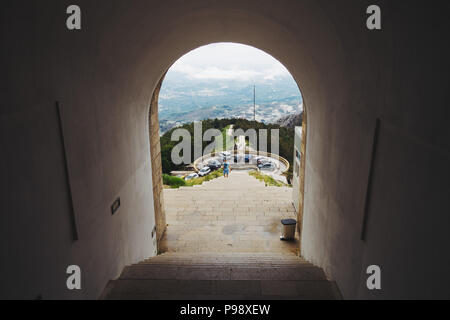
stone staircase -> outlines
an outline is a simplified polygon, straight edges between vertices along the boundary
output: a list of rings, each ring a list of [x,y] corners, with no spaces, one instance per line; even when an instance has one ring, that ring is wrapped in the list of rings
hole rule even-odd
[[[294,255],[276,254],[244,254],[240,253],[224,254],[203,254],[166,253],[129,266],[124,269],[119,279],[110,282],[103,293],[102,299],[132,299],[219,300],[265,300],[340,299],[340,294],[334,282],[328,280],[321,269]]]
[[[221,177],[198,186],[164,190],[166,218],[168,226],[160,245],[160,250],[164,253],[133,265],[125,267],[119,278],[110,282],[102,295],[102,299],[221,299],[225,300],[238,299],[338,299],[340,295],[334,283],[326,278],[323,270],[306,261],[298,256],[298,234],[293,242],[280,241],[280,218],[297,218],[292,203],[292,189],[287,187],[268,187],[247,173],[233,171],[228,179]]]
[[[183,187],[179,189],[164,189],[166,221],[168,225],[164,239],[160,242],[160,251],[195,252],[231,252],[266,253],[270,252],[298,254],[298,238],[292,242],[283,242],[279,240],[281,224],[280,220],[284,218],[297,218],[292,202],[292,188],[286,187],[266,187],[264,183],[251,176],[247,173],[233,170],[228,179],[221,177],[194,187]]]

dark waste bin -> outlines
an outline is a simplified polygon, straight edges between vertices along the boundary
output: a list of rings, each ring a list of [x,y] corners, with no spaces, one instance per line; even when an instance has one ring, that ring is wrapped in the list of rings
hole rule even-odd
[[[283,219],[281,220],[282,226],[282,233],[280,237],[281,240],[293,240],[295,237],[296,220],[294,219]]]

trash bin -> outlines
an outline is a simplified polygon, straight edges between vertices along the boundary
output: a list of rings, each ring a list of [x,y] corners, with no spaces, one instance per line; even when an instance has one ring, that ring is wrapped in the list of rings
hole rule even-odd
[[[295,238],[296,220],[292,219],[283,219],[281,220],[282,226],[282,234],[280,237],[281,240],[291,240]]]

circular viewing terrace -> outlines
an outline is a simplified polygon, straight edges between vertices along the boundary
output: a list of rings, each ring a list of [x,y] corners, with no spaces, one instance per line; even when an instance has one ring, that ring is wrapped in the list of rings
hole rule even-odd
[[[264,170],[264,168],[260,168],[257,161],[258,159],[263,160],[260,162],[268,163],[272,163],[273,167],[268,169],[271,173],[282,174],[289,170],[289,162],[284,158],[278,155],[262,151],[249,150],[243,151],[233,151],[229,151],[215,152],[204,155],[194,161],[193,166],[197,172],[213,160],[220,162],[222,164],[225,158],[229,161],[232,169],[237,170],[247,170],[251,169],[260,170]],[[230,154],[224,157],[224,152]]]

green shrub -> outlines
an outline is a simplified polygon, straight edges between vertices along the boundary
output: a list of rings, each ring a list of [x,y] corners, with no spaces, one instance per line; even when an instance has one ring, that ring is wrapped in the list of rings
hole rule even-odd
[[[186,182],[186,186],[189,186],[200,185],[204,182],[205,178],[206,177],[200,177],[192,179],[191,179],[187,181]]]
[[[219,170],[211,172],[211,173],[203,177],[196,178],[186,181],[186,186],[188,186],[201,185],[203,182],[212,180],[221,176],[223,176],[223,169],[219,169]]]
[[[163,184],[166,185],[170,186],[172,188],[178,188],[181,186],[185,186],[186,184],[185,180],[181,178],[173,176],[171,176],[167,174],[163,174]]]
[[[268,186],[275,186],[279,187],[288,186],[282,182],[275,179],[271,176],[260,173],[262,172],[256,171],[250,171],[249,174],[250,175],[261,181],[265,182],[265,185]]]
[[[188,186],[201,185],[203,182],[212,180],[213,179],[223,176],[223,169],[219,169],[219,170],[211,172],[211,173],[203,177],[200,177],[192,179],[185,181],[184,179],[166,174],[163,174],[163,184],[168,186],[171,188],[178,188],[181,186]]]

